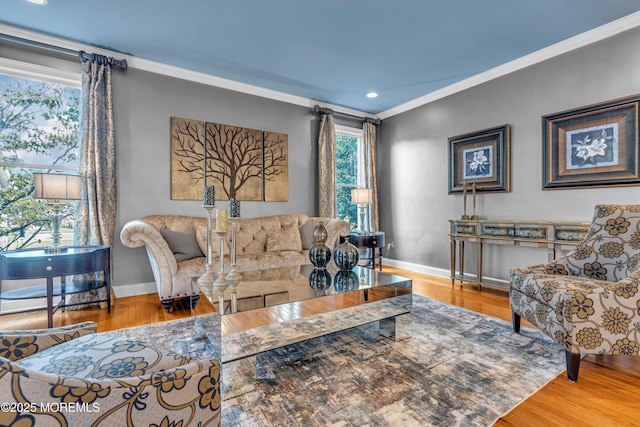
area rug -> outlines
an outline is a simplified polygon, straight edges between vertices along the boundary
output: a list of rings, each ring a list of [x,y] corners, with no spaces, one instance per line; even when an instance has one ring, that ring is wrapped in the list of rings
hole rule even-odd
[[[413,337],[397,342],[379,336],[376,323],[274,350],[258,356],[257,380],[255,390],[223,401],[222,426],[489,426],[564,370],[564,353],[558,345],[539,331],[522,327],[521,334],[513,334],[510,323],[461,308],[413,295]]]

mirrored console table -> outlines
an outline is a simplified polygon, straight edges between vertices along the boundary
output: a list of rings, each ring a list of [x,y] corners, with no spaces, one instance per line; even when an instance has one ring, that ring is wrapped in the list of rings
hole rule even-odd
[[[449,220],[450,225],[451,263],[451,274],[452,286],[456,280],[477,283],[480,289],[483,284],[490,284],[495,286],[504,287],[504,283],[487,281],[482,275],[483,247],[486,244],[544,248],[548,250],[549,260],[555,259],[557,250],[571,250],[576,247],[585,236],[590,226],[590,222],[560,222],[538,221],[486,220]],[[476,268],[476,276],[464,273],[464,250],[466,242],[474,243],[477,249]]]

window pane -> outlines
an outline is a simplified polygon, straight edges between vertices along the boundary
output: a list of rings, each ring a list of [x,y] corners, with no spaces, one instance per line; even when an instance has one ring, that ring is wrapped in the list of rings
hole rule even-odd
[[[353,186],[337,186],[336,191],[337,208],[338,218],[343,219],[350,223],[352,230],[356,230],[358,225],[357,206],[351,203],[351,189],[357,187]]]
[[[343,219],[350,223],[352,230],[356,230],[358,226],[357,206],[351,203],[351,190],[358,187],[358,152],[361,139],[357,136],[336,132],[336,206],[339,219]]]
[[[0,212],[0,250],[12,250],[30,246],[45,246],[50,244],[50,210],[45,201],[33,199],[33,172],[48,172],[56,170],[77,171],[79,165],[80,141],[79,137],[80,103],[80,89],[57,84],[0,75],[0,129],[0,198],[2,205]],[[73,238],[73,218],[76,202],[65,204],[62,222],[63,243],[70,244]]]
[[[341,134],[336,134],[336,184],[345,184],[355,186],[357,185],[357,177],[358,137]]]

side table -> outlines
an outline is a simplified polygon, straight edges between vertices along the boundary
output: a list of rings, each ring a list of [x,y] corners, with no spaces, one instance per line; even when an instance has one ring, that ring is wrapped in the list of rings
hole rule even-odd
[[[16,300],[42,298],[46,298],[47,303],[48,327],[53,327],[53,315],[57,309],[86,303],[67,304],[65,300],[66,295],[98,289],[106,287],[106,299],[94,302],[107,302],[108,311],[111,312],[110,253],[110,248],[106,246],[70,246],[66,252],[55,254],[46,254],[43,248],[0,252],[0,299],[7,300]],[[20,280],[45,278],[47,283],[4,291],[2,287],[3,280]],[[69,283],[66,282],[66,276],[94,273],[104,271],[104,280],[73,280]],[[53,296],[61,296],[60,302],[54,307],[53,301]],[[53,283],[56,277],[60,278],[58,283]]]
[[[349,235],[349,241],[354,245],[360,249],[365,249],[366,251],[364,257],[359,257],[362,259],[371,261],[373,270],[376,268],[376,260],[377,260],[380,272],[382,269],[382,249],[385,244],[385,236],[384,232],[378,231],[373,232],[368,232],[367,234],[351,233]]]

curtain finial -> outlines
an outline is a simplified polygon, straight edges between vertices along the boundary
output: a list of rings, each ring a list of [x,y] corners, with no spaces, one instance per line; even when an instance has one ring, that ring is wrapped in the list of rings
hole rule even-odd
[[[83,62],[94,62],[103,65],[108,65],[117,67],[123,70],[123,71],[127,69],[127,63],[126,59],[118,60],[112,57],[108,57],[104,55],[93,53],[89,54],[82,50],[78,52],[79,59]]]

